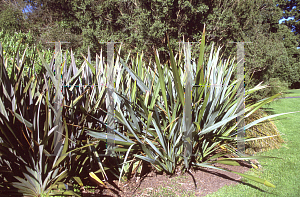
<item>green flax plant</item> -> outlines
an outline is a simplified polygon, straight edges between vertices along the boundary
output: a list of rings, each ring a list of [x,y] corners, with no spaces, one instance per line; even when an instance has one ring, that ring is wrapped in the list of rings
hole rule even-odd
[[[39,76],[37,76],[33,69],[29,69],[29,72],[24,73],[25,64],[24,59],[25,51],[21,61],[18,54],[15,55],[15,61],[12,67],[11,75],[8,74],[5,63],[1,44],[0,80],[0,110],[0,152],[1,156],[0,161],[0,169],[1,195],[5,196],[31,196],[66,195],[79,195],[68,189],[68,184],[64,182],[68,175],[68,171],[62,159],[63,155],[69,154],[73,151],[68,151],[69,145],[68,130],[64,131],[63,146],[52,156],[56,143],[53,139],[54,134],[58,128],[54,123],[58,117],[56,111],[53,107],[55,88],[49,87],[50,82],[47,78],[43,79]],[[62,126],[66,127],[65,120]],[[18,65],[19,69],[15,69]]]
[[[66,54],[61,62],[61,53],[54,54],[49,63],[39,51],[39,59],[46,72],[38,74],[32,68],[25,74],[24,69],[27,63],[20,59],[18,54],[14,55],[16,60],[12,66],[11,74],[7,74],[7,61],[1,52],[1,98],[0,102],[1,116],[0,132],[1,146],[0,150],[1,190],[3,194],[36,196],[47,195],[78,195],[71,190],[69,184],[78,183],[81,187],[89,176],[103,186],[104,184],[95,173],[100,173],[107,180],[106,171],[113,169],[106,157],[98,155],[105,153],[105,143],[94,139],[86,133],[86,128],[96,131],[105,131],[106,112],[104,98],[106,89],[104,85],[106,77],[103,62],[96,61],[100,66],[92,66],[89,51],[86,60],[78,70],[71,50],[71,57],[67,59]],[[59,143],[63,145],[56,153],[56,147]],[[61,134],[61,139],[57,138],[57,134]],[[61,96],[62,100],[55,99]],[[68,64],[68,59],[72,59]],[[17,65],[20,69],[16,69]]]
[[[118,177],[119,171],[119,167],[122,162],[122,158],[108,156],[105,144],[106,139],[101,141],[92,134],[96,133],[101,136],[106,136],[107,126],[107,112],[105,100],[105,96],[107,91],[107,67],[103,60],[102,55],[96,57],[95,65],[92,64],[89,48],[87,57],[82,55],[85,60],[78,69],[76,63],[72,50],[69,67],[66,53],[62,65],[59,69],[54,68],[53,57],[49,66],[40,54],[40,56],[45,67],[49,78],[54,78],[51,73],[56,69],[61,75],[61,93],[63,96],[63,108],[62,115],[66,122],[65,131],[69,131],[69,138],[70,142],[68,148],[69,152],[72,151],[70,156],[64,155],[57,161],[66,163],[69,174],[68,179],[72,179],[81,186],[85,185],[83,179],[90,177],[99,184],[105,187],[105,185],[98,176],[101,175],[102,180],[110,180],[107,171]],[[116,151],[121,152],[129,148],[121,148],[117,147]],[[59,61],[57,57],[55,61]]]
[[[107,139],[114,140],[116,146],[115,146],[114,150],[118,155],[114,157],[106,157],[105,160],[111,162],[103,168],[108,170],[112,173],[114,177],[125,180],[131,175],[132,171],[136,170],[137,173],[140,173],[142,168],[141,163],[142,162],[135,160],[131,153],[140,150],[139,146],[133,146],[137,144],[129,138],[130,134],[127,132],[127,128],[123,124],[118,124],[116,128],[112,128],[117,135],[112,134],[107,132],[107,128],[111,127],[105,123],[107,123],[107,116],[101,121],[97,120],[97,121],[102,127],[94,129],[91,127],[85,128],[85,130],[89,136],[93,137],[93,141],[95,141],[99,143],[107,141]],[[131,103],[135,103],[135,93],[137,89],[137,85],[128,73],[125,73],[125,70],[120,62],[120,56],[117,56],[114,66],[113,73],[115,77],[115,86],[114,88],[115,92],[121,95],[124,95],[129,98]],[[105,63],[101,51],[100,56],[97,57],[95,70],[96,76],[96,83],[99,84],[97,88],[103,88],[98,92],[104,91],[103,95],[106,93],[107,89],[102,87],[104,87],[107,85],[107,77],[108,67]],[[106,111],[106,106],[99,105],[99,102],[95,102],[94,109],[97,109],[99,111],[105,111],[105,114],[108,115],[117,116],[114,114],[110,114]],[[137,64],[140,62],[141,58],[138,57],[136,62],[132,61],[135,67],[143,70],[143,66]],[[114,100],[118,103],[124,102],[114,94]],[[95,114],[88,112],[89,116],[96,120],[95,115]],[[129,54],[125,62],[128,62],[130,56]],[[140,74],[145,71],[139,70]],[[118,55],[120,53],[121,48],[120,46]],[[101,170],[95,171],[100,173]],[[96,149],[99,151],[101,149]]]
[[[29,70],[30,66],[34,66],[35,72],[39,73],[43,71],[43,67],[39,57],[37,59],[38,54],[37,49],[41,51],[43,51],[43,55],[45,59],[50,60],[53,54],[48,50],[44,50],[41,41],[40,43],[36,43],[31,32],[26,33],[16,32],[13,35],[5,33],[6,32],[2,31],[0,33],[0,42],[1,42],[4,49],[3,52],[5,58],[8,74],[10,75],[12,71],[13,65],[15,63],[16,59],[17,58],[13,56],[16,54],[17,50],[22,51],[26,51],[26,56],[22,57],[22,61],[24,64],[24,70],[25,74]],[[20,69],[17,65],[17,67],[14,67],[19,70]]]
[[[258,158],[263,157],[241,157],[240,152],[236,158],[212,160],[230,153],[226,152],[210,157],[220,146],[229,149],[231,143],[235,143],[235,127],[230,124],[238,115],[237,110],[242,101],[234,99],[239,82],[231,79],[236,65],[231,61],[219,62],[218,52],[211,52],[208,62],[204,61],[204,33],[198,62],[190,64],[189,49],[186,48],[184,55],[174,56],[170,48],[170,65],[161,65],[157,54],[153,64],[145,65],[142,54],[129,61],[130,54],[125,61],[117,55],[113,71],[115,78],[114,95],[115,107],[114,114],[106,110],[107,77],[108,69],[101,52],[93,64],[89,52],[82,65],[78,69],[72,50],[69,58],[66,54],[60,63],[60,53],[47,60],[40,52],[39,59],[46,73],[37,74],[34,69],[29,69],[27,73],[23,71],[25,66],[32,67],[27,65],[20,59],[17,51],[12,60],[11,73],[7,73],[7,64],[2,52],[1,58],[0,130],[1,146],[0,153],[1,187],[2,193],[18,190],[16,194],[33,196],[63,194],[76,194],[69,189],[68,183],[76,183],[82,186],[87,177],[94,179],[98,184],[105,185],[98,176],[105,180],[109,180],[109,174],[123,180],[135,173],[141,173],[144,162],[150,162],[156,170],[173,174],[178,166],[185,170],[198,166],[215,168],[212,163],[239,165],[235,160]],[[277,96],[276,95],[246,107],[246,117]],[[61,97],[61,123],[60,127],[61,140],[57,140],[57,124],[58,118],[57,97]],[[107,139],[115,140],[115,157],[105,155],[108,151],[105,145]],[[113,130],[115,134],[107,133],[109,115],[114,115],[118,122]],[[259,178],[242,175],[270,186],[274,185]],[[246,91],[246,97],[257,90],[266,87],[258,85],[253,89]],[[265,119],[260,119],[246,125],[247,129]],[[191,152],[186,151],[185,143],[189,141],[192,145]],[[53,155],[56,145],[60,143],[64,145]],[[221,88],[210,84],[223,84]],[[192,139],[185,138],[190,132]],[[278,115],[266,117],[268,119]],[[180,62],[185,62],[184,67]]]
[[[41,195],[76,194],[68,189],[68,183],[76,183],[83,187],[84,181],[89,177],[95,180],[102,185],[106,186],[98,177],[100,173],[103,179],[108,180],[107,170],[118,178],[124,160],[124,156],[111,157],[103,156],[107,151],[105,147],[107,124],[107,114],[105,100],[107,77],[107,68],[101,53],[100,57],[96,57],[96,65],[92,65],[90,54],[88,49],[88,57],[83,56],[85,61],[78,69],[72,50],[69,58],[65,53],[64,61],[60,62],[60,54],[54,54],[50,59],[43,51],[38,53],[38,58],[25,61],[30,50],[25,49],[21,60],[19,52],[23,42],[19,42],[12,52],[5,54],[1,53],[1,98],[0,102],[1,116],[0,134],[1,144],[1,157],[0,161],[1,179],[1,190],[3,194],[37,196]],[[119,153],[126,153],[129,149],[134,151],[137,146],[132,149],[133,142],[120,133],[121,138],[116,138],[117,145],[115,150]],[[61,120],[60,131],[58,127],[57,122],[59,116],[56,104],[58,96],[61,96]],[[120,82],[123,71],[117,58],[114,71]],[[116,86],[117,90],[123,94],[131,92],[131,86]],[[36,73],[34,66],[40,63],[43,67],[44,73]],[[62,148],[54,154],[55,146],[60,143],[64,144]],[[128,175],[129,166],[123,167],[123,171]],[[57,142],[57,134],[61,132],[61,140]],[[139,162],[135,161],[133,166],[137,166]],[[29,68],[27,72],[23,71],[25,67]],[[132,80],[128,74],[127,79]],[[11,61],[8,66],[8,58]],[[105,138],[95,138],[100,136]]]
[[[201,50],[197,64],[189,58],[190,51],[187,47],[184,54],[185,66],[180,65],[182,54],[177,61],[170,48],[170,65],[161,66],[157,52],[155,58],[155,65],[146,67],[138,57],[136,63],[131,64],[131,68],[127,61],[120,60],[125,72],[117,84],[118,87],[128,87],[124,92],[116,90],[114,97],[118,104],[115,110],[115,115],[120,123],[126,127],[127,132],[125,136],[116,132],[116,136],[121,139],[134,142],[127,151],[120,176],[121,177],[124,168],[129,167],[127,160],[132,159],[132,147],[138,146],[133,156],[141,161],[148,162],[158,171],[162,171],[168,174],[174,174],[178,166],[187,171],[192,167],[205,167],[228,171],[224,169],[213,166],[214,163],[221,163],[229,165],[240,165],[236,160],[246,160],[264,158],[269,157],[248,156],[238,152],[235,158],[221,158],[232,153],[227,151],[216,154],[212,154],[221,146],[230,150],[231,144],[236,143],[236,125],[231,126],[237,116],[245,115],[237,110],[242,103],[242,99],[236,99],[236,94],[241,81],[232,80],[236,64],[232,61],[219,61],[219,48],[215,53],[212,48],[207,64],[204,60],[205,33],[202,35]],[[245,107],[246,118],[262,106],[280,95],[275,95]],[[276,187],[267,181],[253,176],[232,172],[272,187]],[[262,118],[246,125],[245,130],[264,120],[284,114],[278,114]],[[245,98],[256,91],[266,87],[259,84],[252,89],[246,90]],[[191,143],[191,152],[184,147],[186,142]]]
[[[119,175],[124,158],[124,156],[111,156],[107,155],[108,151],[107,147],[105,145],[106,139],[114,139],[116,143],[115,151],[119,154],[122,153],[127,152],[130,147],[134,142],[130,140],[124,135],[116,130],[121,137],[117,137],[107,132],[108,127],[110,127],[107,123],[107,117],[112,114],[108,114],[105,100],[105,96],[107,92],[107,77],[108,67],[105,63],[101,51],[100,56],[96,56],[95,66],[91,64],[91,59],[88,52],[88,57],[84,57],[85,61],[80,69],[78,71],[73,61],[72,69],[70,66],[68,73],[73,72],[77,74],[65,82],[67,87],[66,91],[72,91],[72,93],[78,96],[73,102],[66,104],[67,108],[75,108],[79,110],[79,122],[75,125],[73,125],[72,129],[78,129],[78,136],[84,136],[83,140],[86,142],[90,141],[96,144],[87,150],[82,150],[81,154],[76,156],[76,160],[81,162],[79,163],[74,163],[74,168],[77,174],[83,172],[81,169],[86,167],[89,162],[89,167],[94,174],[101,173],[102,179],[109,180],[108,176],[106,173],[107,170],[113,176],[119,178]],[[122,70],[118,59],[117,57],[114,69],[114,75],[118,76],[116,80],[118,81],[122,75]],[[85,95],[83,91],[76,94],[74,91],[80,91],[80,88],[76,90],[76,85],[82,88],[82,84],[86,84],[88,87],[84,90],[89,92]],[[116,89],[124,93],[128,87],[120,87],[117,84]],[[73,114],[72,110],[65,115],[71,119],[72,119]],[[79,142],[77,137],[77,143],[79,143],[78,148],[85,144]],[[71,92],[65,92],[67,96]],[[74,59],[71,52],[72,62]],[[87,162],[86,158],[90,158]],[[80,180],[78,176],[76,180]],[[72,83],[74,85],[68,85]]]
[[[26,51],[26,56],[22,57],[22,61],[25,65],[24,68],[24,72],[27,73],[29,68],[33,68],[37,74],[45,72],[45,68],[42,62],[40,57],[39,59],[38,49],[42,54],[43,58],[48,62],[50,62],[52,57],[54,53],[49,49],[54,48],[53,43],[41,42],[37,43],[34,38],[31,32],[26,33],[16,32],[12,35],[4,32],[5,31],[0,31],[0,42],[2,43],[2,47],[4,48],[3,52],[5,59],[8,74],[10,75],[12,71],[13,65],[16,60],[15,54],[17,50],[22,51]],[[67,61],[71,62],[71,56],[67,50],[68,55],[67,56]],[[79,59],[75,59],[76,64],[79,65],[81,61]],[[20,69],[17,65],[16,69],[18,70]]]
[[[110,176],[120,178],[121,167],[124,162],[124,156],[118,154],[126,153],[128,150],[135,151],[138,146],[132,147],[134,142],[127,138],[124,130],[120,132],[116,131],[121,137],[114,136],[106,132],[109,126],[107,122],[109,113],[106,106],[105,99],[107,92],[107,77],[108,67],[104,60],[101,51],[100,56],[96,55],[96,61],[92,63],[89,49],[87,57],[82,55],[85,60],[78,70],[72,50],[71,52],[71,61],[68,67],[66,54],[62,66],[59,70],[62,74],[61,79],[62,87],[62,94],[64,97],[64,106],[62,115],[66,120],[66,128],[69,132],[71,142],[69,146],[69,151],[78,150],[69,157],[63,156],[60,161],[68,162],[68,167],[69,177],[75,181],[82,187],[84,183],[83,179],[87,179],[87,174],[99,184],[105,187],[105,185],[98,176],[103,180],[110,181]],[[118,155],[109,157],[107,148],[105,144],[107,138],[115,140],[116,144],[115,150]],[[119,57],[117,57],[115,63],[113,71],[117,81],[121,80],[123,71],[119,62]],[[116,85],[116,90],[124,94],[131,91],[130,87],[120,86]],[[43,63],[48,73],[53,73],[54,69],[53,63],[50,63],[50,67],[43,59]],[[124,168],[125,174],[129,174],[129,167]],[[133,163],[137,166],[137,161]],[[131,79],[129,76],[127,79]]]

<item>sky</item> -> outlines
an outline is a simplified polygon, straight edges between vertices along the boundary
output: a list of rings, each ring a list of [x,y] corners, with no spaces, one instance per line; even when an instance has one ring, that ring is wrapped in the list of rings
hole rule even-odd
[[[279,24],[280,24],[284,21],[287,20],[291,20],[295,18],[293,17],[289,17],[288,19],[284,19],[284,18],[279,20]]]
[[[279,20],[279,24],[281,24],[283,21],[288,20],[293,20],[295,18],[293,17],[289,17],[288,19],[284,19],[284,18]],[[295,9],[297,7],[295,6],[291,9]],[[283,13],[285,13],[284,11]],[[278,4],[277,3],[277,5],[278,5]]]

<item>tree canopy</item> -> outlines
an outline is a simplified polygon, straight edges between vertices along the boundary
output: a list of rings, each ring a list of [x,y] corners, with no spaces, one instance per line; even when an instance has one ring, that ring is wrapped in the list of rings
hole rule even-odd
[[[287,0],[277,0],[278,6],[279,7],[282,9],[283,13],[283,18],[288,19],[290,20],[285,20],[283,23],[287,26],[293,31],[297,38],[298,43],[298,47],[300,47],[300,6],[300,1],[298,0],[291,0],[285,1]],[[289,19],[289,17],[294,17],[291,19]]]

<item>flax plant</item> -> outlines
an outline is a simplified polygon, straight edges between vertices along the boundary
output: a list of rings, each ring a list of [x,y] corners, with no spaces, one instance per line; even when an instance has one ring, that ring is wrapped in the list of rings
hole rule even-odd
[[[158,171],[173,175],[178,167],[187,172],[193,167],[206,167],[227,170],[213,166],[214,162],[230,165],[239,165],[235,160],[247,160],[263,158],[244,155],[231,148],[236,141],[236,125],[232,124],[237,116],[244,115],[237,110],[243,101],[235,98],[240,81],[234,80],[233,74],[236,68],[235,60],[220,60],[219,55],[220,47],[216,51],[212,49],[208,59],[204,58],[205,42],[205,31],[204,29],[198,61],[191,61],[189,47],[184,48],[184,52],[175,57],[171,49],[169,65],[161,65],[157,50],[154,61],[147,66],[143,60],[143,52],[132,59],[129,54],[125,61],[118,54],[113,69],[113,75],[115,80],[113,97],[115,106],[113,114],[107,111],[106,103],[108,67],[101,53],[96,56],[96,61],[92,63],[89,49],[84,61],[80,67],[75,59],[72,50],[68,58],[66,53],[62,59],[61,53],[53,55],[51,59],[45,58],[39,51],[38,56],[45,73],[37,74],[34,69],[29,69],[27,73],[23,71],[25,66],[31,67],[32,61],[25,62],[19,58],[18,48],[12,59],[11,73],[7,73],[8,68],[1,47],[0,90],[0,138],[1,142],[0,151],[1,192],[14,191],[16,195],[76,195],[67,184],[76,184],[83,186],[87,177],[96,181],[100,186],[106,187],[105,182],[109,180],[111,175],[121,180],[125,180],[133,174],[141,174],[144,163],[149,163]],[[255,103],[247,105],[245,109],[245,118],[280,95],[275,95]],[[112,157],[107,155],[108,149],[105,144],[107,139],[114,140],[116,156]],[[263,121],[282,114],[276,114],[250,122],[245,126],[246,130]],[[271,187],[276,187],[267,181],[260,178],[233,172]],[[253,92],[267,87],[260,84],[245,92],[246,100]],[[108,124],[108,116],[113,116],[118,121],[115,128]],[[57,144],[62,144],[56,154],[51,156]],[[222,158],[233,153],[235,153],[235,158]],[[225,150],[221,153],[213,154],[221,147]],[[114,135],[106,132],[108,128],[114,131]],[[59,117],[62,117],[59,129],[57,125]],[[187,143],[191,144],[191,149],[186,148]],[[58,114],[57,106],[61,106],[61,110]],[[212,86],[218,84],[223,86]]]
[[[53,107],[53,88],[47,88],[47,84],[41,83],[42,79],[36,76],[32,69],[25,75],[24,70],[25,64],[24,59],[25,51],[22,59],[20,59],[17,51],[16,58],[13,66],[11,75],[7,74],[2,48],[0,44],[1,53],[0,72],[1,95],[0,102],[0,136],[1,142],[0,146],[1,186],[1,195],[8,196],[33,196],[65,194],[74,195],[79,195],[68,189],[68,185],[64,182],[68,174],[66,166],[61,162],[62,155],[73,152],[68,150],[68,132],[65,131],[64,146],[60,148],[56,155],[48,156],[53,153],[53,135],[56,131],[58,127],[53,124],[54,120],[58,118]],[[51,83],[46,78],[45,83]],[[17,71],[16,67],[19,67]]]
[[[127,128],[127,138],[123,135],[124,139],[130,139],[135,143],[130,146],[139,146],[141,150],[137,151],[134,157],[143,161],[148,162],[158,171],[162,171],[168,174],[174,174],[177,167],[181,166],[183,170],[188,170],[192,167],[205,167],[228,171],[224,169],[213,166],[214,163],[221,163],[229,165],[240,165],[235,161],[265,158],[271,157],[248,156],[238,152],[235,158],[220,158],[231,153],[230,145],[236,142],[236,125],[230,127],[230,123],[243,114],[236,111],[243,101],[235,98],[240,81],[232,80],[232,75],[237,65],[232,61],[219,61],[219,55],[220,47],[216,52],[212,49],[207,63],[204,58],[205,36],[204,30],[201,45],[201,49],[197,65],[194,60],[187,73],[185,66],[180,65],[181,60],[176,60],[170,48],[170,65],[161,65],[156,50],[155,65],[146,67],[141,60],[136,64],[129,65],[120,59],[121,64],[126,72],[117,86],[132,87],[124,94],[116,91],[115,98],[118,103],[115,114],[120,123]],[[270,102],[280,95],[275,95],[245,107],[245,117],[249,116],[265,104]],[[253,176],[232,172],[272,187],[276,187],[267,181]],[[246,100],[250,94],[267,87],[259,84],[252,89],[246,90],[245,94]],[[252,122],[244,127],[248,129],[262,121],[282,114],[276,114]],[[192,144],[192,152],[188,153],[183,144],[188,141]],[[185,64],[190,64],[189,49],[185,49]],[[221,145],[226,151],[210,157]],[[125,159],[125,164],[131,150],[128,150]],[[223,86],[217,87],[210,84],[219,84]],[[192,139],[185,138],[191,134]]]
[[[105,86],[94,87],[85,84],[95,84],[94,78],[96,70],[91,66],[90,55],[86,56],[86,60],[78,70],[72,52],[69,67],[65,53],[64,61],[60,61],[61,53],[52,56],[50,63],[45,60],[43,55],[39,53],[39,59],[47,72],[43,74],[37,74],[33,68],[25,73],[24,68],[28,62],[23,61],[26,51],[23,56],[20,60],[17,49],[14,59],[10,76],[7,71],[8,66],[2,51],[2,45],[0,45],[1,52],[0,85],[0,138],[1,142],[0,149],[0,172],[1,194],[18,196],[66,195],[79,195],[72,190],[72,184],[77,183],[82,186],[84,179],[90,177],[103,186],[105,185],[94,172],[98,172],[105,177],[107,168],[103,163],[103,157],[99,157],[98,153],[105,153],[102,143],[96,142],[85,132],[85,128],[98,128],[100,123],[98,119],[105,119],[106,114],[100,112],[104,102]],[[63,145],[59,149],[55,149],[59,144]],[[56,100],[61,95],[63,100]],[[54,137],[61,134],[61,139]],[[61,121],[61,125],[56,124]],[[98,118],[95,121],[94,116]]]

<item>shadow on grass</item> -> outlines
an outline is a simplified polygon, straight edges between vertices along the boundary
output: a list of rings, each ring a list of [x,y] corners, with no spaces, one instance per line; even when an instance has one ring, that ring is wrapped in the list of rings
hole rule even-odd
[[[261,109],[268,114],[273,115],[276,113],[273,111],[275,111],[274,108],[268,107],[262,107]]]
[[[267,193],[270,194],[274,194],[271,192],[269,192],[262,189],[256,186],[249,183],[246,183],[246,182],[234,179],[224,174],[217,172],[213,172],[203,169],[201,169],[202,171],[218,176],[223,178],[229,180],[233,181],[239,184],[246,185],[252,188],[259,190],[261,192]]]

